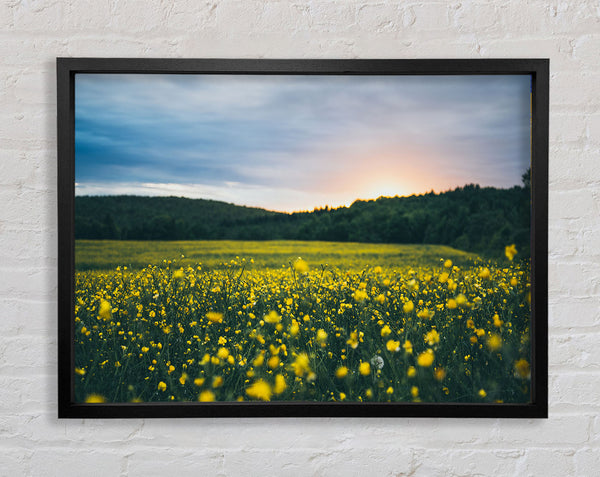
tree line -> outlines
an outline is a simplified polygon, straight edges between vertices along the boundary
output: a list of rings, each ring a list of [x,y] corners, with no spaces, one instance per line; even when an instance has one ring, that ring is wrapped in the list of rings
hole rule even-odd
[[[528,174],[523,175],[523,186],[501,189],[472,184],[442,193],[429,193],[404,197],[384,197],[374,200],[357,200],[349,207],[315,209],[311,212],[281,213],[210,200],[175,197],[109,196],[78,196],[75,200],[75,239],[157,240],[307,240],[382,243],[442,244],[487,255],[502,253],[505,245],[514,243],[525,256],[529,255],[530,235],[530,190]]]

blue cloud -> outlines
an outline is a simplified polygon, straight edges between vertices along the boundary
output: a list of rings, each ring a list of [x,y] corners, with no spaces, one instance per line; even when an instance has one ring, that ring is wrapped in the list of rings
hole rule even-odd
[[[110,193],[120,184],[177,184],[227,188],[231,182],[249,190],[264,187],[277,190],[279,194],[322,191],[330,182],[332,189],[341,190],[344,186],[334,178],[347,176],[353,171],[359,175],[370,161],[391,167],[390,175],[409,163],[402,163],[420,153],[419,167],[436,175],[435,187],[449,187],[471,182],[504,187],[518,184],[530,161],[530,142],[529,76],[326,76],[144,75],[77,74],[76,79],[76,180],[79,193],[87,193],[86,185],[94,184],[96,193]],[[439,178],[440,171],[447,171],[447,182]],[[377,155],[393,158],[380,160]],[[333,195],[330,203],[337,206]]]

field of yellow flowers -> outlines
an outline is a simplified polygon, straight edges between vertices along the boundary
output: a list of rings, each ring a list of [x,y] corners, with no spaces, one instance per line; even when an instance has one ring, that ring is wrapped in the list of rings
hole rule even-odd
[[[192,242],[172,244],[137,242],[137,253],[152,264],[144,266],[130,259],[136,254],[119,248],[116,242],[81,242],[76,249],[75,334],[75,398],[80,402],[234,401],[475,402],[530,402],[530,319],[529,261],[520,259],[514,246],[506,246],[505,259],[492,262],[447,247],[305,242]],[[157,257],[173,256],[174,248],[192,254],[158,261]],[[109,252],[123,255],[100,260]],[[130,241],[122,247],[136,247]]]

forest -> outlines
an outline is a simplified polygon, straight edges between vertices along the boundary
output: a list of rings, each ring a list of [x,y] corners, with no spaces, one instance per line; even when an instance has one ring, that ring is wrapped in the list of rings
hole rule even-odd
[[[315,240],[319,241],[446,245],[488,256],[495,256],[508,244],[514,243],[522,256],[528,256],[530,245],[530,190],[528,174],[523,175],[523,186],[501,189],[471,184],[441,193],[432,192],[404,197],[383,197],[373,200],[356,200],[350,207],[318,208],[309,212],[281,213],[210,200],[175,197],[109,196],[77,196],[75,200],[75,239],[157,240]]]

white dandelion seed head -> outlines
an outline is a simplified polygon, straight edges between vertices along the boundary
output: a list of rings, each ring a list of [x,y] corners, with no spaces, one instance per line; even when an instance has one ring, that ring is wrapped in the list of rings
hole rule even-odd
[[[382,369],[384,366],[384,360],[381,356],[377,355],[374,355],[371,359],[370,361],[371,365],[377,369]]]

